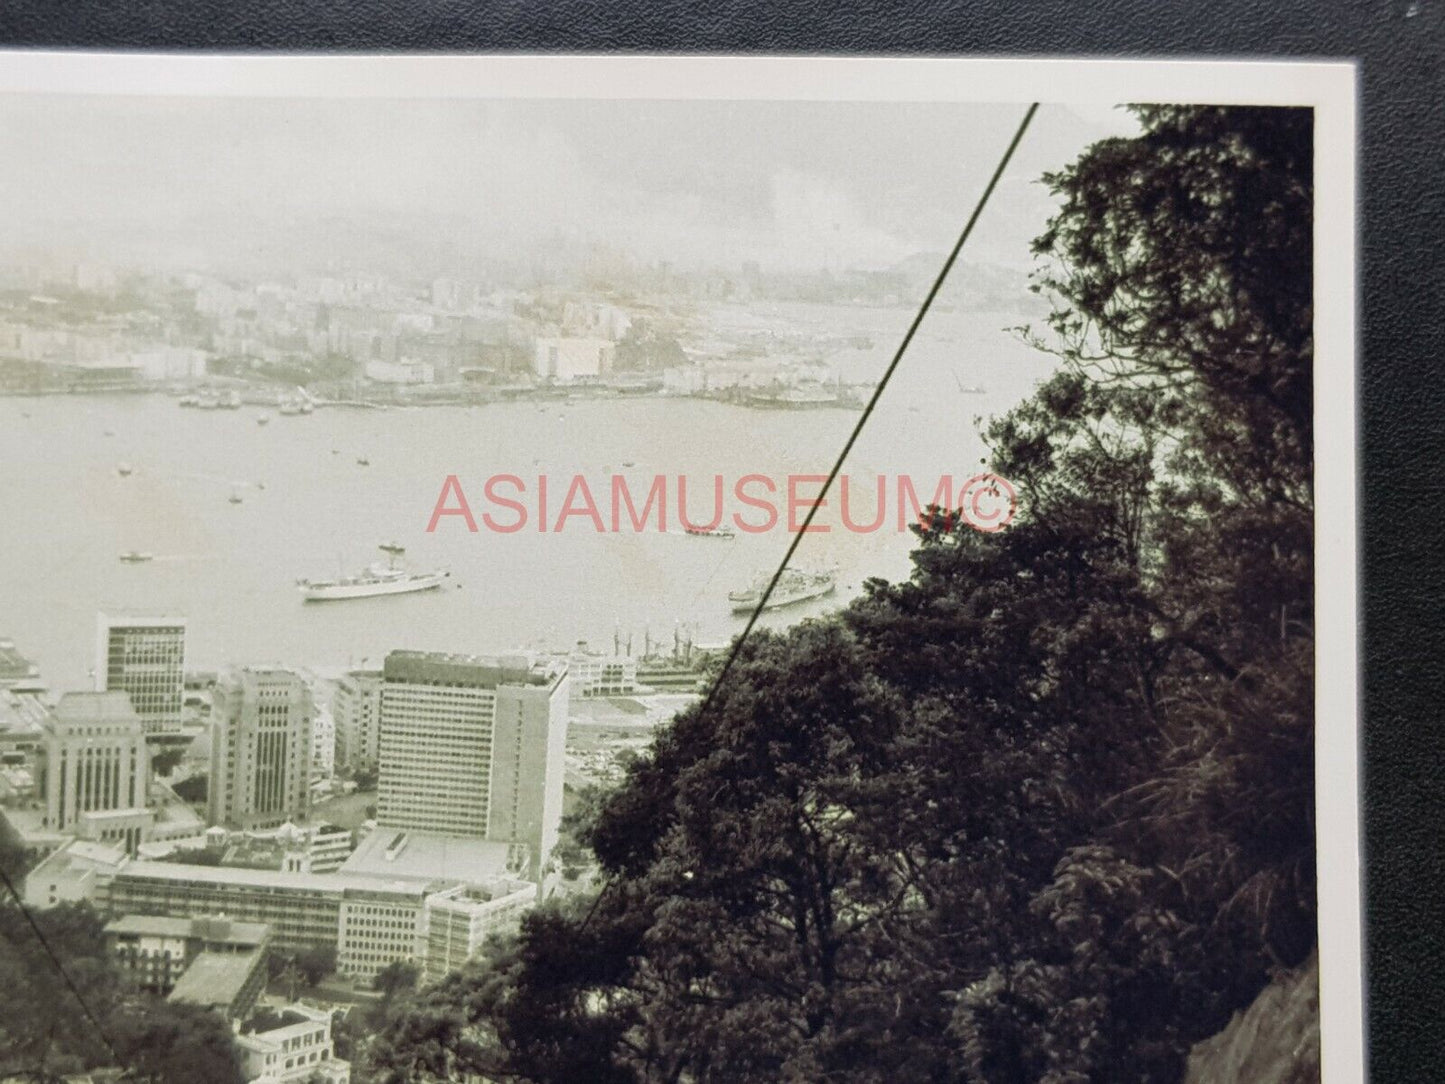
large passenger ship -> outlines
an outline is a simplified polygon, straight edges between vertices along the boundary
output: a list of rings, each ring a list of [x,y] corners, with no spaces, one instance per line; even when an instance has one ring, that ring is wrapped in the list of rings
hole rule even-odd
[[[763,609],[768,610],[800,603],[830,594],[836,587],[836,573],[829,571],[806,571],[786,568]],[[728,597],[734,613],[751,613],[762,599],[770,578],[768,575],[761,575],[748,588],[738,591],[730,592]]]
[[[446,570],[412,571],[397,566],[396,559],[402,551],[402,547],[390,543],[380,547],[391,555],[387,563],[373,563],[360,573],[329,579],[301,579],[296,581],[305,601],[322,601],[343,600],[424,591],[439,588],[450,578],[450,572]]]

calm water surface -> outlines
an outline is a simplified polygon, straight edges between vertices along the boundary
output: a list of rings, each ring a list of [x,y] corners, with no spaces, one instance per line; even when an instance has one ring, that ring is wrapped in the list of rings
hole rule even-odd
[[[653,474],[689,475],[696,518],[709,518],[714,473],[732,481],[744,474],[826,473],[859,414],[841,409],[774,413],[685,399],[601,400],[540,409],[533,403],[375,411],[334,409],[257,424],[258,408],[196,412],[158,396],[0,399],[0,634],[13,637],[56,691],[88,687],[98,609],[141,607],[189,616],[189,666],[258,661],[317,666],[375,663],[394,647],[468,652],[568,645],[579,638],[610,645],[616,628],[640,650],[645,632],[669,642],[677,626],[701,642],[722,642],[742,628],[725,596],[777,562],[790,540],[784,529],[725,541],[656,533],[598,534],[585,519],[573,518],[562,533],[519,532],[470,534],[455,517],[430,534],[425,529],[447,474],[458,474],[478,514],[487,506],[481,487],[491,474],[549,475],[551,519],[573,474],[585,475],[610,523],[609,474],[628,475],[639,502]],[[871,519],[874,475],[910,473],[929,494],[940,473],[973,474],[984,452],[974,420],[1017,403],[1050,366],[1002,331],[1006,317],[938,314],[926,326],[852,454],[848,470],[865,494],[853,518]],[[838,566],[840,591],[829,599],[772,613],[766,622],[781,625],[835,606],[857,593],[864,576],[906,576],[911,537],[896,533],[891,507],[884,531],[862,535],[835,528],[805,539],[795,563]],[[390,539],[404,544],[413,568],[449,567],[455,585],[425,594],[303,605],[294,580],[351,571],[381,556],[374,547]],[[846,310],[845,331],[866,328],[876,345],[833,359],[849,380],[880,374],[911,314]],[[150,563],[129,565],[117,560],[128,549],[155,553]],[[788,314],[826,324],[836,309]],[[962,394],[958,382],[985,386],[987,394]]]

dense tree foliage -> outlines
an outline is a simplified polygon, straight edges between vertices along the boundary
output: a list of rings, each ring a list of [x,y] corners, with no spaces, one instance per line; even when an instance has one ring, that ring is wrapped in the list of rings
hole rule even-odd
[[[74,987],[72,991],[17,905],[0,905],[0,1029],[0,1076],[47,1083],[90,1068],[122,1066],[140,1084],[193,1084],[197,1081],[237,1084],[243,1079],[226,1022],[218,1015],[191,1005],[177,1004],[130,991],[104,953],[103,920],[89,906],[67,904],[34,914],[34,919]]]
[[[541,1084],[730,1084],[751,1081],[1101,1084],[1178,1081],[1189,1045],[1217,1030],[1281,968],[1302,962],[1314,944],[1311,326],[1311,116],[1302,110],[1142,107],[1143,135],[1101,142],[1049,181],[1061,204],[1036,246],[1051,327],[1028,333],[1061,364],[1031,399],[989,425],[993,469],[1012,480],[1026,502],[1009,530],[984,534],[936,521],[921,533],[909,582],[875,582],[839,616],[752,638],[708,708],[679,715],[580,831],[607,876],[599,896],[531,914],[517,940],[402,1003],[371,1051],[384,1081],[456,1080],[464,1071]]]

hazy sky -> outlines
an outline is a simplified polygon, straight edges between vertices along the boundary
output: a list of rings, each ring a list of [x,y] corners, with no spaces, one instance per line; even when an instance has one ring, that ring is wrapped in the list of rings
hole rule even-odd
[[[645,260],[730,266],[748,258],[779,267],[885,267],[919,251],[947,249],[1022,114],[1021,106],[786,102],[182,99],[14,95],[1,97],[0,249],[53,247],[96,259],[224,266],[365,263],[390,245],[455,259],[480,251],[518,256],[557,237]],[[1097,137],[1136,130],[1122,110],[1042,108],[972,245],[972,258],[1018,264],[1049,210],[1039,173],[1063,166]]]

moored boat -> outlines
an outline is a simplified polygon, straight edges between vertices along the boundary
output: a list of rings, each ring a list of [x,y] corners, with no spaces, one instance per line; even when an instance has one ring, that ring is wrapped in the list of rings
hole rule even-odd
[[[305,601],[332,601],[417,592],[440,588],[451,576],[447,570],[409,571],[396,565],[395,556],[403,548],[392,542],[378,547],[392,554],[392,559],[386,564],[374,563],[360,573],[328,579],[298,579],[297,584]]]
[[[807,571],[787,568],[780,577],[776,586],[763,607],[764,611],[801,603],[830,594],[836,588],[836,573],[829,571]],[[734,613],[750,613],[757,608],[762,601],[770,579],[769,575],[761,575],[747,588],[729,593],[728,598]]]

